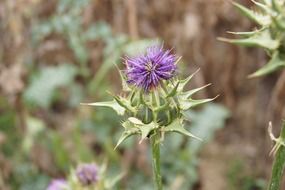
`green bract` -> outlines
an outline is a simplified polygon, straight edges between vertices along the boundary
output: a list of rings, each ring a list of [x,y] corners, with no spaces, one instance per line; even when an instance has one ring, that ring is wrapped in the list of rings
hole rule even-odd
[[[285,67],[285,5],[284,0],[262,0],[259,2],[252,0],[252,1],[256,6],[256,11],[247,8],[237,3],[233,3],[236,8],[244,15],[259,25],[259,29],[249,32],[229,32],[243,37],[242,39],[233,39],[219,38],[219,40],[239,45],[255,47],[260,47],[264,48],[271,58],[269,62],[264,66],[249,76],[252,77],[256,77],[268,74],[275,71]]]
[[[169,132],[176,132],[191,137],[198,138],[186,130],[183,125],[184,119],[184,111],[188,110],[196,106],[214,100],[212,99],[202,99],[196,100],[191,98],[194,94],[208,86],[209,85],[187,91],[184,91],[186,84],[191,80],[195,73],[185,79],[180,80],[176,76],[169,80],[165,80],[156,88],[149,92],[146,92],[142,89],[130,85],[126,82],[126,78],[122,71],[119,71],[122,81],[122,87],[124,94],[123,96],[113,95],[113,100],[108,102],[100,102],[84,104],[85,105],[109,107],[116,111],[118,115],[122,115],[125,119],[122,123],[124,130],[116,146],[120,145],[124,140],[133,135],[140,135],[143,141],[146,137],[150,138],[155,134],[159,133],[159,136],[163,136],[164,133]]]

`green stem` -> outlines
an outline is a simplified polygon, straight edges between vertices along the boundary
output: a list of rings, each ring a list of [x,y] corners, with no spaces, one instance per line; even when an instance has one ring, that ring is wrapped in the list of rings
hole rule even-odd
[[[152,165],[153,169],[154,181],[156,185],[156,190],[162,190],[162,179],[160,169],[160,138],[159,133],[156,132],[152,138],[151,138],[152,156]]]
[[[272,174],[268,189],[269,190],[279,190],[281,189],[281,185],[283,172],[285,165],[285,148],[282,144],[278,149],[276,154],[272,169]],[[283,126],[281,132],[281,134],[279,138],[284,142],[285,140],[285,123],[284,121]],[[275,145],[279,146],[278,144]]]

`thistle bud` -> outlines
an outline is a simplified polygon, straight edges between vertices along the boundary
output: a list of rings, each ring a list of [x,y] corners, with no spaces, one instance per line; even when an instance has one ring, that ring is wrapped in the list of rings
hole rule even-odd
[[[98,168],[96,164],[81,164],[83,165],[79,165],[76,170],[76,175],[79,181],[83,186],[94,185],[98,180]]]
[[[126,55],[125,64],[126,68],[122,71],[119,72],[122,80],[122,90],[126,93],[122,96],[114,95],[114,100],[109,102],[99,102],[88,104],[87,105],[112,107],[118,114],[123,115],[127,118],[122,124],[125,130],[119,140],[116,147],[126,139],[131,136],[136,134],[141,135],[141,140],[148,138],[152,138],[153,134],[169,132],[176,132],[188,136],[196,138],[196,137],[184,129],[183,123],[184,119],[183,112],[193,107],[214,100],[212,99],[208,99],[196,100],[192,99],[192,95],[206,87],[208,85],[188,91],[184,91],[186,84],[191,80],[195,73],[185,79],[179,79],[177,75],[177,63],[180,59],[175,56],[170,50],[164,50],[162,46],[157,45],[147,48],[145,53],[136,57],[127,57]]]
[[[131,58],[127,58],[125,63],[127,68],[126,67],[127,81],[128,83],[144,89],[148,93],[151,89],[155,89],[157,87],[161,84],[162,80],[168,80],[173,77],[176,70],[176,66],[175,63],[176,59],[174,55],[170,53],[170,50],[164,51],[161,46],[153,46],[146,49],[146,54],[136,57]]]
[[[47,188],[47,190],[68,190],[69,188],[67,181],[64,179],[54,179],[54,181],[53,179]]]

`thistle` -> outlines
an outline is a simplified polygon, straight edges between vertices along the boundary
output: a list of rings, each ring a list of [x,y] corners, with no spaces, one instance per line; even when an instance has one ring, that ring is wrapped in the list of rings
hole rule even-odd
[[[90,163],[86,164],[87,163],[78,165],[76,169],[72,169],[66,179],[53,179],[47,188],[47,190],[107,190],[114,189],[114,185],[122,178],[124,174],[121,174],[112,178],[112,179],[107,178],[106,173],[107,165],[105,164],[99,167],[94,163]]]
[[[47,190],[68,190],[69,188],[68,182],[64,179],[54,179],[54,181],[53,179],[47,188]]]
[[[230,33],[238,35],[242,37],[242,39],[233,39],[219,38],[219,40],[239,45],[254,47],[260,47],[264,49],[268,54],[270,58],[269,62],[257,71],[250,75],[250,77],[257,77],[265,75],[281,69],[285,67],[285,37],[284,33],[285,29],[285,0],[262,0],[259,2],[252,0],[256,7],[256,11],[247,8],[237,3],[232,3],[242,14],[250,19],[256,23],[260,27],[254,31],[246,32],[230,32]]]
[[[184,91],[185,86],[193,77],[195,73],[185,79],[179,79],[177,75],[177,64],[180,59],[175,56],[170,50],[163,50],[162,46],[157,45],[147,48],[146,53],[136,57],[125,57],[125,70],[118,70],[122,80],[122,84],[123,96],[113,95],[113,101],[105,102],[100,102],[84,104],[85,105],[110,107],[125,118],[122,124],[124,130],[115,148],[119,146],[124,140],[133,135],[141,135],[141,141],[147,138],[151,139],[153,170],[157,190],[162,190],[162,183],[160,171],[160,144],[163,139],[165,133],[172,132],[176,132],[193,138],[200,139],[184,129],[184,112],[196,106],[214,100],[212,99],[205,99],[197,100],[191,99],[193,95],[204,88],[208,85],[188,91]]]
[[[80,164],[76,170],[76,175],[78,179],[83,186],[87,186],[92,184],[96,184],[96,183],[98,180],[98,168],[96,164],[82,164],[81,166]]]

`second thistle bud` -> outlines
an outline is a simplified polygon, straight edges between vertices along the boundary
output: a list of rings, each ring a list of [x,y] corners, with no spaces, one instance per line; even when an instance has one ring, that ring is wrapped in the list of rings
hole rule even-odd
[[[68,182],[64,179],[54,179],[54,181],[53,179],[49,185],[46,190],[66,190],[70,189],[68,185]]]
[[[98,166],[95,164],[82,164],[78,166],[76,170],[76,175],[79,181],[83,186],[94,185],[98,180]]]

